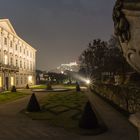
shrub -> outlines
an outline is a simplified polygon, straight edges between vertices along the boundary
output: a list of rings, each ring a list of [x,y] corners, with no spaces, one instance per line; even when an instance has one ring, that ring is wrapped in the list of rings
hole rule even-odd
[[[12,86],[11,92],[16,92],[16,87],[14,86]]]
[[[95,129],[99,127],[98,121],[96,115],[92,109],[90,102],[88,101],[86,104],[85,109],[84,107],[84,111],[81,118],[79,122],[79,127],[85,129]]]
[[[26,88],[27,89],[29,89],[29,85],[27,83]]]
[[[81,91],[80,86],[77,82],[76,84],[76,91],[79,92]]]
[[[33,93],[31,97],[27,107],[27,111],[32,112],[37,112],[41,110],[40,107],[39,103],[38,102],[34,93]]]
[[[52,90],[52,86],[50,82],[47,84],[46,90],[47,89],[48,90]]]

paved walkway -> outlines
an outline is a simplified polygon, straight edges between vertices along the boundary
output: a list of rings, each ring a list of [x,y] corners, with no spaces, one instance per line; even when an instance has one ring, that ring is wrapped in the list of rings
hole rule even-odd
[[[121,114],[108,104],[101,99],[101,98],[89,91],[87,92],[86,92],[92,104],[96,109],[103,120],[107,126],[108,127],[108,131],[102,135],[101,135],[99,139],[103,140],[102,137],[104,137],[104,140],[138,140],[138,132],[136,128]],[[98,140],[98,138],[96,139]]]
[[[17,100],[13,102],[2,105],[0,105],[0,140],[59,140],[110,140],[137,140],[137,133],[136,129],[132,126],[130,124],[124,117],[96,96],[95,95],[91,96],[90,92],[86,92],[94,104],[104,120],[108,125],[109,129],[107,132],[97,136],[81,136],[62,130],[64,129],[57,128],[53,128],[49,126],[43,121],[38,121],[32,120],[19,112],[26,107],[29,100],[29,97],[27,97]],[[47,95],[44,93],[38,93],[40,94],[36,94],[38,99],[40,99]]]

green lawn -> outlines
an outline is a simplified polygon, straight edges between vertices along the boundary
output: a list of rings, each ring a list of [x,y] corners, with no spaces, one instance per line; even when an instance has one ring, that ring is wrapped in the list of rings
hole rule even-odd
[[[61,85],[57,84],[59,85],[52,85],[52,89],[54,87],[55,88],[59,87],[60,88],[73,89],[77,88],[76,87],[75,85],[67,85],[59,84]],[[46,89],[46,85],[35,85],[33,86],[29,87],[32,89]]]
[[[53,126],[62,127],[66,129],[73,130],[77,130],[79,129],[78,125],[84,106],[87,101],[86,94],[85,96],[84,92],[80,92],[68,91],[70,92],[54,93],[47,93],[46,97],[42,100],[41,99],[41,103],[42,111],[37,113],[32,113],[26,112],[27,115],[33,119],[38,120],[46,120],[47,124],[49,124]]]
[[[0,93],[0,104],[3,103],[15,100],[26,96],[30,94],[26,93],[20,92],[14,92],[7,91]]]
[[[76,85],[61,85],[65,88],[70,89],[76,89]]]
[[[35,85],[33,86],[29,87],[32,89],[46,89],[46,85]]]

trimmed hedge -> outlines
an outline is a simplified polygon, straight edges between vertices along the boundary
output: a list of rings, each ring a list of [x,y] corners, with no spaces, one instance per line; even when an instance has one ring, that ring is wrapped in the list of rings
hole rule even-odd
[[[95,84],[97,85],[93,85],[92,89],[96,91],[96,93],[100,94],[101,96],[117,105],[119,107],[131,113],[136,113],[134,112],[140,111],[140,88],[137,87],[132,85],[120,85],[104,84]]]

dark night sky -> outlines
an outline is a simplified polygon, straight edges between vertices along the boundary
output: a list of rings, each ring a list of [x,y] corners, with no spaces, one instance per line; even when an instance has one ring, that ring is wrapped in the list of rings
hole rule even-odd
[[[9,18],[16,31],[18,35],[35,48],[37,49],[37,68],[46,70],[54,68],[58,66],[62,63],[67,63],[71,61],[75,61],[83,50],[85,49],[89,41],[93,39],[100,38],[106,40],[108,40],[111,34],[113,34],[112,9],[114,4],[114,0],[0,0],[0,18]]]

